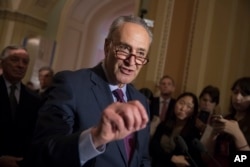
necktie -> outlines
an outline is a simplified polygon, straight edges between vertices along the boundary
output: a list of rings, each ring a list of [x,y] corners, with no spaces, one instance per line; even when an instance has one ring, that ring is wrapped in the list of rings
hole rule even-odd
[[[160,116],[160,120],[163,121],[165,120],[166,115],[167,111],[167,107],[168,103],[167,100],[162,101],[163,104],[162,105]]]
[[[16,87],[15,85],[11,85],[10,88],[10,92],[9,96],[11,111],[12,117],[14,120],[16,110],[17,108],[17,100],[15,95]]]
[[[128,158],[128,162],[130,162],[130,160],[132,157],[134,151],[135,145],[134,134],[131,134],[124,138],[124,142],[127,156]],[[124,97],[124,95],[121,89],[117,89],[113,91],[114,96],[116,97],[117,101],[121,102],[125,102]]]

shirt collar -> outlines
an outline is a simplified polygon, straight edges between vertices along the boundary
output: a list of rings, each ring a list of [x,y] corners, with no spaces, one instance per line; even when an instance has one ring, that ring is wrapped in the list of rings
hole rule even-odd
[[[171,98],[166,99],[166,100],[160,96],[160,102],[162,103],[166,101],[168,104],[170,102]]]
[[[9,89],[12,84],[3,76],[7,89],[9,90]],[[21,87],[21,82],[17,82],[19,83],[15,84],[18,91],[20,91]]]

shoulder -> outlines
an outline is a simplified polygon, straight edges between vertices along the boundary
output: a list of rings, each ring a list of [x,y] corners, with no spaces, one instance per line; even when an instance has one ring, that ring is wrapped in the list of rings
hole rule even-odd
[[[160,98],[158,97],[154,97],[151,102],[153,104],[157,103],[158,104],[160,100]]]
[[[144,99],[142,100],[146,100],[146,97],[141,93],[131,84],[127,84],[127,90],[131,95],[132,96],[135,98],[139,98],[140,100]]]
[[[21,92],[25,93],[26,96],[30,96],[32,98],[36,100],[40,100],[40,97],[37,92],[33,91],[26,86],[22,83],[21,84]]]
[[[83,76],[91,73],[91,70],[89,69],[81,69],[79,70],[73,71],[67,70],[61,71],[55,74],[55,78],[67,78],[71,79],[75,78],[79,78],[79,76]]]

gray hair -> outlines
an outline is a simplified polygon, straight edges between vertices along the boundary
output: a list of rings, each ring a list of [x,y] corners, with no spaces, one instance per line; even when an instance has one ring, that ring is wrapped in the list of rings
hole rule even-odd
[[[8,52],[11,50],[15,50],[22,49],[26,51],[27,53],[27,49],[24,47],[20,45],[8,45],[10,46],[6,46],[2,51],[0,56],[0,60],[3,60],[9,56]]]
[[[127,22],[134,23],[142,26],[143,27],[144,27],[148,34],[150,38],[150,42],[152,42],[153,38],[153,35],[149,27],[145,21],[141,18],[137,16],[130,15],[128,16],[121,16],[114,20],[110,27],[109,32],[107,37],[108,39],[112,39],[112,37],[114,33],[117,29],[119,29],[120,26]]]

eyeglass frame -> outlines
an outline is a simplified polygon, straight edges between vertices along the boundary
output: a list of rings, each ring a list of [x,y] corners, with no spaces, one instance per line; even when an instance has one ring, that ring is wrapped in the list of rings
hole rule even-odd
[[[130,52],[131,53],[126,53],[128,52],[122,50],[118,50],[117,46],[118,47],[119,47],[123,46],[129,48],[129,50],[133,50],[131,49],[133,48],[129,45],[124,43],[115,44],[111,39],[112,46],[116,49],[114,49],[116,59],[117,58],[123,60],[129,59],[132,55],[133,56],[135,57],[135,61],[136,65],[144,65],[148,63],[149,62],[149,58],[145,56],[146,57],[138,56],[137,55]],[[120,56],[124,56],[126,58],[120,57],[119,56],[118,51],[119,52],[120,52],[126,55],[120,55]],[[142,59],[144,60],[140,60],[140,58]]]

